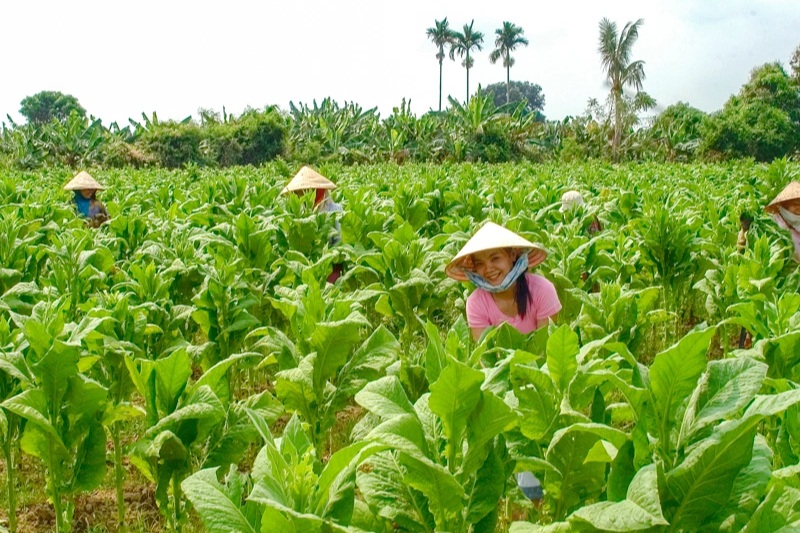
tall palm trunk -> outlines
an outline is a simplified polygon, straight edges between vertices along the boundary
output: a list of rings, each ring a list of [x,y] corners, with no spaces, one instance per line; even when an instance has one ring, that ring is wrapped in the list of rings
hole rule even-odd
[[[467,50],[466,57],[466,102],[468,105],[469,101],[469,71],[470,69],[469,64],[470,58],[469,54],[469,50]]]
[[[443,58],[440,58],[439,61],[440,66],[439,87],[439,110],[441,113],[442,99],[442,82],[443,62]]]
[[[506,103],[507,105],[510,101],[510,65],[507,65],[507,74],[506,95]]]
[[[619,162],[619,147],[621,140],[622,119],[621,104],[622,103],[621,92],[615,91],[614,96],[615,120],[614,134],[612,146],[612,153],[614,162]]]

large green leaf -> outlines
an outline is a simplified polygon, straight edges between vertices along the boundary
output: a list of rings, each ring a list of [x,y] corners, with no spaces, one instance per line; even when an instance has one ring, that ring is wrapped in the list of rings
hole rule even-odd
[[[527,438],[534,440],[540,440],[553,433],[555,425],[561,412],[560,407],[561,397],[552,379],[542,370],[524,365],[516,365],[511,372],[515,395],[519,401],[519,410],[522,415],[520,422],[520,429]]]
[[[800,490],[787,486],[779,482],[773,484],[766,496],[749,518],[745,528],[741,530],[747,533],[776,532],[789,533],[800,529],[800,513],[797,509],[800,504]]]
[[[444,344],[441,338],[438,328],[432,322],[428,321],[425,326],[425,330],[428,342],[425,354],[425,367],[426,377],[429,383],[433,383],[437,381],[442,370],[447,364],[447,357]]]
[[[771,477],[771,470],[773,454],[765,438],[760,435],[756,435],[751,463],[743,468],[736,477],[727,505],[715,513],[711,522],[724,524],[722,529],[729,531],[740,531],[745,525],[759,505],[767,490]]]
[[[401,453],[401,462],[406,469],[405,480],[410,486],[424,494],[428,500],[430,510],[434,517],[438,531],[453,531],[461,521],[461,517],[464,510],[465,492],[463,487],[458,481],[447,469],[424,458],[420,458]]]
[[[361,442],[342,448],[332,455],[319,477],[315,499],[315,505],[314,514],[326,518],[330,518],[341,524],[349,524],[352,516],[355,494],[355,484],[356,470],[361,463],[372,455],[383,450],[382,446],[370,445],[366,442]]]
[[[711,361],[691,397],[683,419],[680,436],[677,443],[679,447],[696,432],[718,421],[722,420],[745,407],[757,394],[767,373],[767,365],[745,357]]]
[[[423,458],[427,457],[428,446],[425,431],[416,415],[410,414],[405,414],[390,418],[373,429],[368,435],[369,439],[410,455]]]
[[[639,470],[633,479],[628,489],[626,499],[619,502],[600,502],[580,508],[569,517],[571,522],[591,524],[595,528],[599,530],[620,532],[645,530],[670,524],[663,517],[658,489],[658,478],[656,465],[651,464]]]
[[[547,492],[553,494],[557,502],[556,519],[565,518],[568,512],[583,503],[584,499],[599,496],[605,483],[606,463],[593,461],[587,463],[587,458],[596,444],[602,440],[607,441],[618,449],[628,440],[623,432],[610,427],[598,424],[578,423],[556,432],[546,452],[545,459],[554,469],[546,472],[543,484]]]
[[[370,326],[369,322],[359,313],[353,313],[345,319],[339,321],[317,323],[309,341],[317,353],[312,376],[312,381],[316,390],[323,388],[326,381],[332,379],[345,363],[353,348],[360,339],[360,332],[362,328]]]
[[[369,383],[359,392],[354,396],[357,403],[372,413],[383,418],[389,418],[404,414],[414,414],[414,409],[406,394],[404,389],[398,378],[390,375]]]
[[[481,399],[469,419],[467,433],[468,447],[462,467],[462,472],[467,475],[471,474],[480,468],[487,454],[483,449],[498,435],[515,427],[518,422],[518,416],[505,402],[489,391],[482,391]]]
[[[580,350],[578,343],[578,337],[567,324],[561,326],[554,332],[549,337],[546,350],[547,356],[547,367],[549,374],[557,385],[562,393],[566,391],[578,368],[577,357]]]
[[[666,475],[666,484],[673,498],[679,503],[669,521],[673,527],[691,531],[696,530],[715,512],[726,504],[730,496],[733,484],[740,471],[750,463],[756,430],[754,425],[745,420],[725,426],[697,444],[683,461]]]
[[[390,520],[405,530],[413,532],[432,532],[434,528],[433,518],[428,511],[427,503],[422,493],[409,486],[403,479],[404,472],[403,468],[397,460],[396,453],[383,452],[372,457],[365,463],[368,469],[358,475],[357,480],[359,490],[366,502],[378,515]]]
[[[437,382],[431,385],[431,391],[428,404],[432,412],[439,416],[442,422],[447,440],[448,453],[452,457],[461,447],[461,441],[469,418],[481,398],[481,385],[484,379],[483,373],[455,360],[451,360],[450,364],[442,371]],[[450,465],[452,469],[456,465]]]
[[[180,397],[187,385],[192,372],[190,356],[182,349],[176,351],[167,357],[155,361],[154,366],[156,377],[156,383],[157,405],[162,416],[172,413],[175,409]]]
[[[503,495],[503,490],[506,482],[505,469],[495,449],[493,448],[485,455],[486,459],[480,467],[477,474],[466,489],[467,497],[465,517],[467,524],[476,524],[493,511],[497,509],[499,501]]]
[[[672,455],[671,430],[677,426],[676,416],[679,406],[685,401],[695,388],[700,377],[706,367],[706,351],[715,330],[711,328],[691,331],[675,345],[657,355],[650,370],[650,387],[653,399],[653,407],[658,427],[659,446],[666,458]]]
[[[223,486],[217,480],[217,468],[209,468],[197,472],[183,481],[181,487],[197,512],[200,516],[207,531],[211,533],[256,533],[257,531],[247,518],[240,508],[241,502],[232,501]]]
[[[71,487],[73,491],[91,491],[102,483],[106,472],[106,436],[104,428],[98,422],[94,422],[89,427],[88,431],[77,448],[74,458],[73,479]]]
[[[387,328],[381,325],[370,336],[356,351],[348,360],[337,375],[335,380],[337,385],[338,393],[342,398],[349,398],[359,391],[368,383],[378,379],[384,375],[386,367],[397,359],[400,348],[400,344]]]

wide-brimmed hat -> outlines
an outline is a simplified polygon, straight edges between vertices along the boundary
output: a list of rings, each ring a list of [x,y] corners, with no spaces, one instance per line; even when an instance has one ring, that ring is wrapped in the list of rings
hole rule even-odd
[[[583,198],[580,192],[573,190],[571,190],[564,193],[561,198],[561,206],[558,210],[562,213],[566,211],[571,210],[576,207],[583,206],[584,202]]]
[[[79,190],[105,190],[106,188],[92,177],[87,171],[81,171],[64,186],[64,190],[72,191]]]
[[[529,268],[533,268],[543,262],[547,256],[546,250],[542,247],[529,241],[509,230],[492,222],[486,222],[462,248],[450,263],[445,267],[445,271],[448,276],[459,281],[469,281],[464,270],[473,270],[472,254],[483,251],[496,249],[511,248],[528,254]]]
[[[777,213],[779,205],[788,201],[800,199],[800,182],[792,181],[787,185],[765,209],[768,213]]]
[[[303,166],[300,170],[281,191],[281,195],[294,191],[316,189],[322,189],[331,190],[337,188],[335,184],[308,166]]]

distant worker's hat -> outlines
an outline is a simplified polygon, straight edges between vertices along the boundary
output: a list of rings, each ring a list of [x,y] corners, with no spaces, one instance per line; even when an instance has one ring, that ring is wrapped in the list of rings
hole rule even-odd
[[[105,190],[106,188],[92,177],[87,171],[81,171],[64,186],[64,190],[72,191],[79,190]]]
[[[509,230],[492,222],[486,222],[462,248],[450,263],[445,267],[445,271],[448,276],[459,281],[469,281],[464,270],[474,270],[472,254],[483,251],[496,249],[511,248],[528,254],[528,268],[532,268],[542,263],[547,256],[546,250],[542,247],[529,241]]]
[[[777,213],[779,205],[794,200],[800,200],[800,182],[791,181],[765,209],[769,213]]]
[[[561,206],[559,210],[562,213],[584,205],[584,201],[582,196],[579,191],[571,190],[564,193],[561,198]]]
[[[300,170],[281,191],[281,195],[291,192],[304,190],[317,189],[322,189],[331,190],[337,188],[335,184],[308,166],[303,166]]]

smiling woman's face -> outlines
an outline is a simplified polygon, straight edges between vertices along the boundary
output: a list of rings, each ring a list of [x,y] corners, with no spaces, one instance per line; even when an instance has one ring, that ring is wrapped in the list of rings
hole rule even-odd
[[[513,267],[515,260],[509,250],[505,249],[496,249],[474,253],[472,257],[475,272],[493,286],[497,286],[502,282]]]

